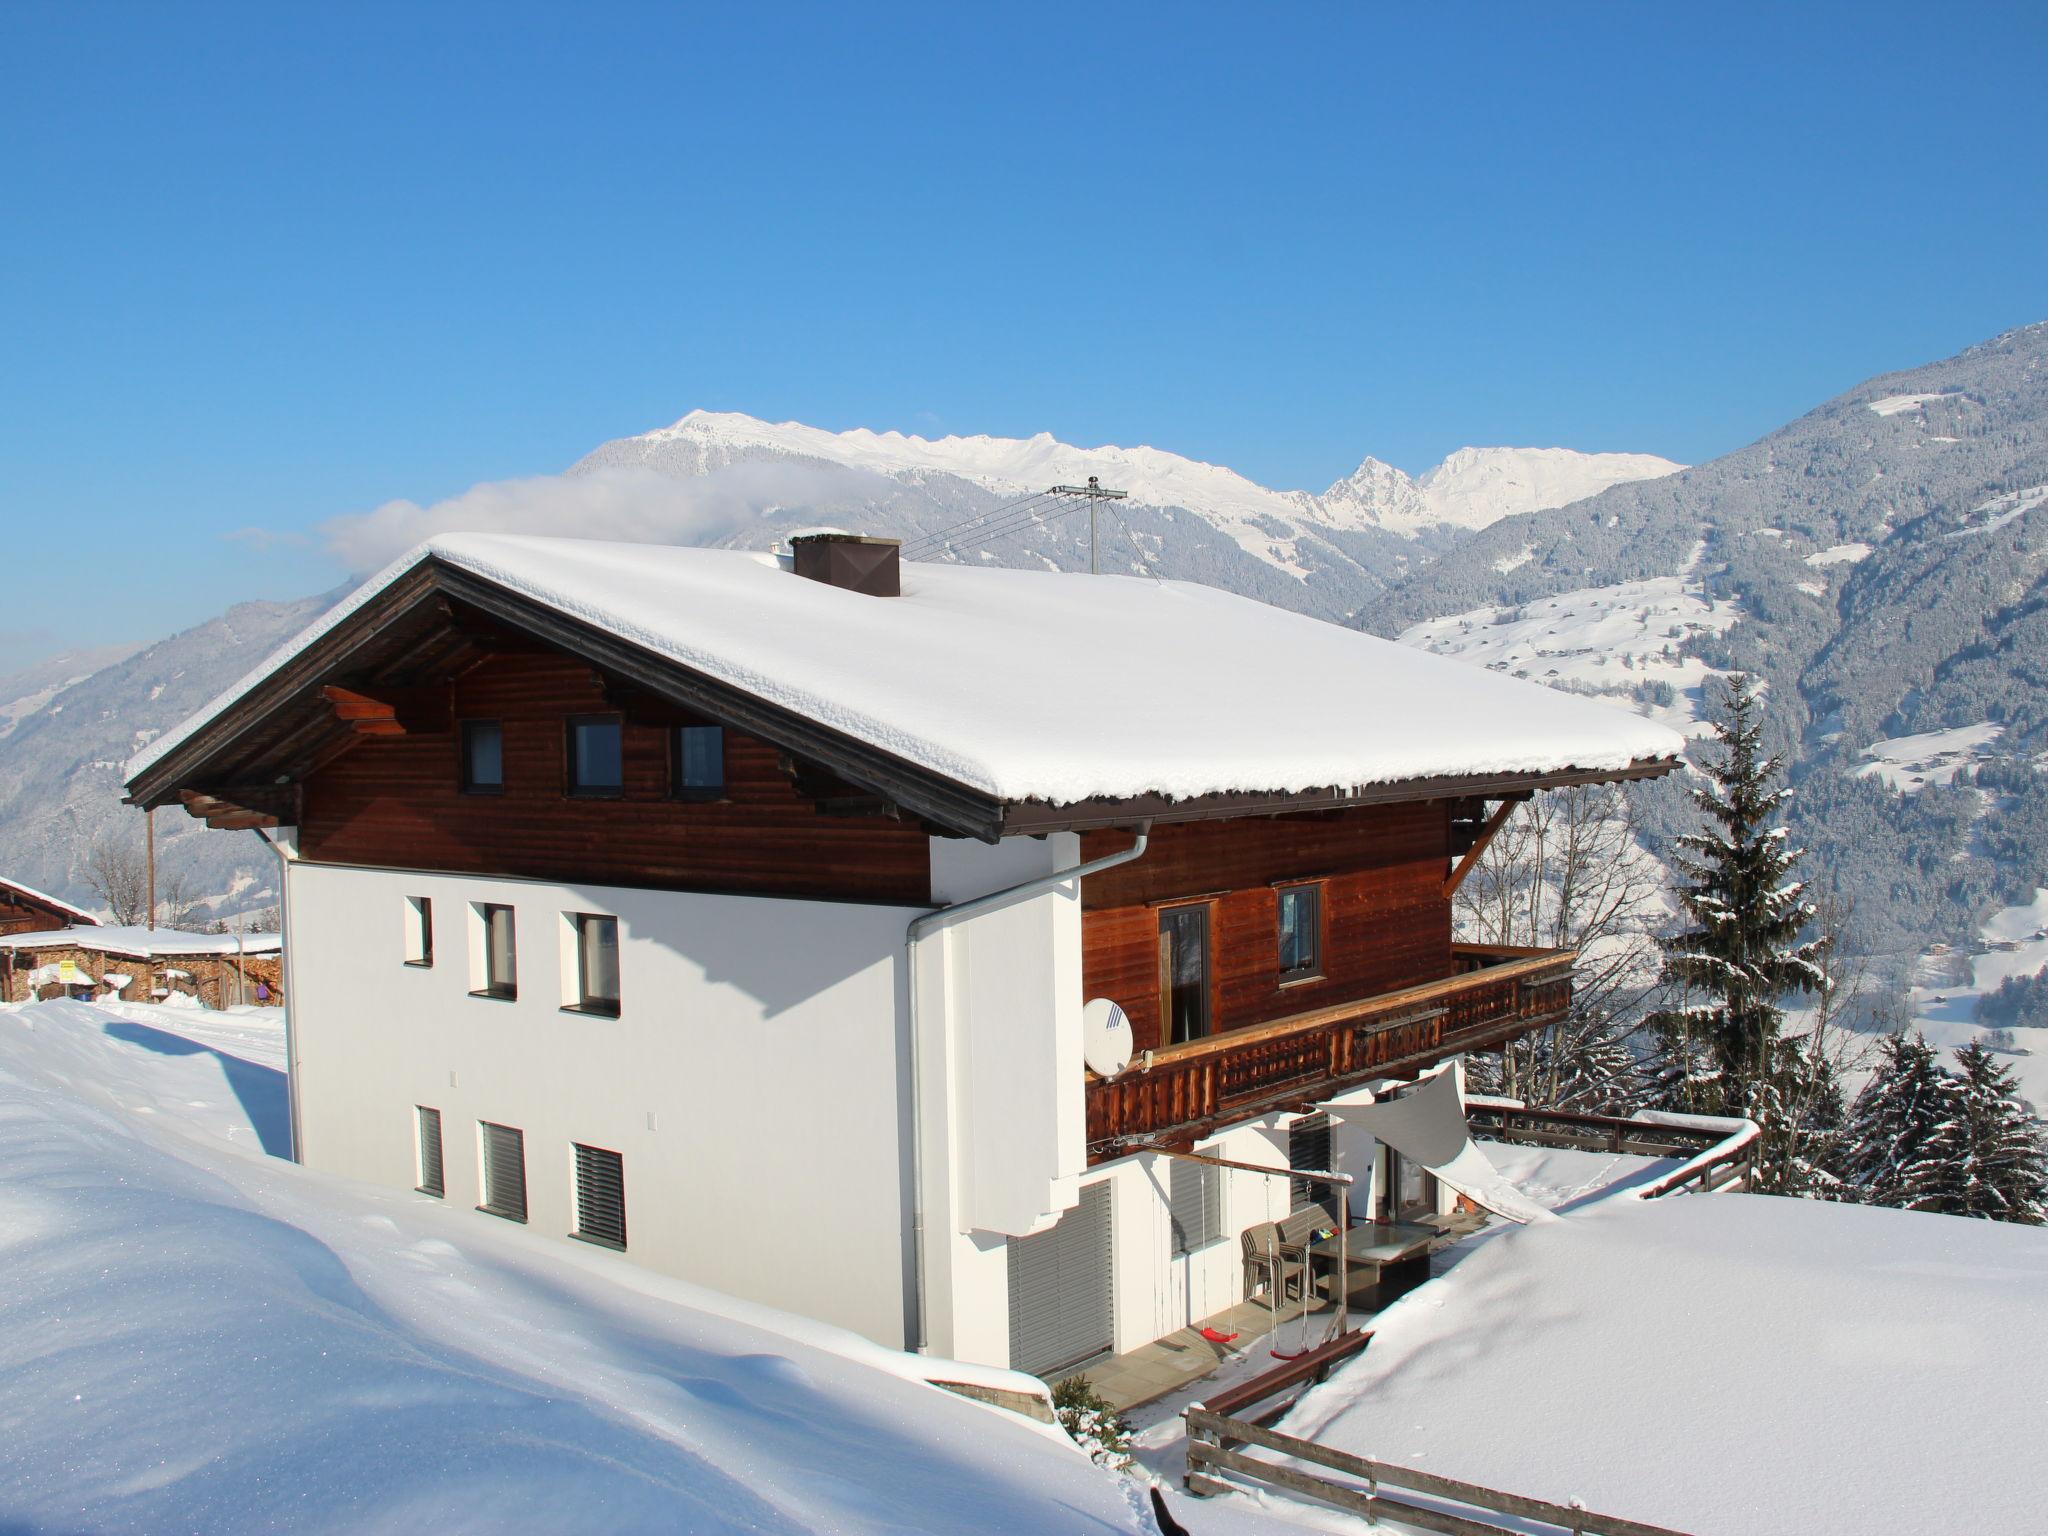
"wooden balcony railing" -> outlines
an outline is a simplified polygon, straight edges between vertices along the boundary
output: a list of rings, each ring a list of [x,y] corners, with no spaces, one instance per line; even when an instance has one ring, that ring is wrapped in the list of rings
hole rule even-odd
[[[1333,1091],[1349,1083],[1421,1067],[1466,1050],[1487,1048],[1561,1018],[1570,1005],[1573,952],[1460,945],[1454,951],[1455,975],[1441,980],[1167,1048],[1107,1081],[1090,1074],[1085,1088],[1088,1153],[1091,1163],[1120,1155],[1134,1145],[1168,1137],[1183,1138]]]

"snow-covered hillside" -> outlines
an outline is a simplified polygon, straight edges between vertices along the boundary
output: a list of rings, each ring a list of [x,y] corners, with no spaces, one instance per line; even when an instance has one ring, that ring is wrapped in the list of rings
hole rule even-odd
[[[0,1009],[0,1520],[7,1531],[696,1532],[1154,1532],[1134,1487],[1095,1468],[1056,1431],[927,1385],[925,1373],[1015,1382],[1008,1374],[921,1360],[421,1196],[348,1183],[283,1162],[284,1090],[271,1020],[59,1003]],[[1203,1533],[1273,1529],[1249,1511],[1218,1510]]]
[[[1711,670],[1697,657],[1683,653],[1689,639],[1726,632],[1740,617],[1736,603],[1708,598],[1685,574],[1570,591],[1511,607],[1474,609],[1413,625],[1398,635],[1399,642],[1514,676],[1605,697],[1692,734],[1702,731],[1702,687]]]
[[[677,476],[697,476],[758,459],[812,460],[910,481],[942,473],[1006,496],[1034,492],[1056,484],[1081,484],[1093,475],[1141,505],[1188,508],[1242,525],[1275,518],[1343,529],[1381,527],[1410,536],[1437,527],[1478,528],[1510,514],[1567,505],[1617,483],[1671,474],[1684,466],[1646,454],[1587,454],[1559,448],[1464,448],[1415,479],[1371,457],[1321,495],[1266,488],[1228,468],[1149,447],[1075,447],[1044,433],[1025,439],[980,435],[933,438],[864,429],[835,433],[793,422],[770,423],[742,414],[696,410],[667,428],[603,444],[577,467],[635,465]]]

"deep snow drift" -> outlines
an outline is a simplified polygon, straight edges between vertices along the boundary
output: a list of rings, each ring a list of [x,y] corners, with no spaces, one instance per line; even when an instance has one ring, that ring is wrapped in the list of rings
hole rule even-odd
[[[1380,1460],[1681,1530],[1752,1535],[1967,1530],[1978,1536],[2039,1531],[2045,1480],[2037,1450],[2048,1399],[2048,1231],[1987,1221],[1750,1195],[1597,1200],[1561,1221],[1507,1231],[1483,1241],[1450,1272],[1381,1313],[1374,1342],[1358,1364],[1307,1395],[1279,1428]]]
[[[1057,1433],[914,1380],[924,1363],[825,1327],[650,1274],[433,1200],[334,1180],[264,1154],[283,1147],[283,1082],[275,1068],[174,1034],[196,1022],[228,1047],[276,1059],[277,1017],[54,1003],[0,1010],[0,1528],[11,1532],[346,1531],[1149,1532],[1131,1486],[1094,1468]],[[1271,1528],[1246,1509],[1202,1520],[1202,1532]],[[1010,1379],[942,1362],[944,1375]]]

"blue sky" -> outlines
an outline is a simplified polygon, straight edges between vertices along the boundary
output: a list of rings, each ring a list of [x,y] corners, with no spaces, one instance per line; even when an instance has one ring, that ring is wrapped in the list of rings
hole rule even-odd
[[[1416,471],[1465,442],[1644,450],[1696,462],[1740,445],[1866,375],[1933,359],[2048,312],[2047,8],[2032,5],[1060,7],[462,7],[0,7],[0,187],[0,512],[8,531],[0,668],[70,645],[156,636],[245,597],[302,595],[342,579],[315,538],[260,547],[228,536],[251,526],[292,532],[399,497],[433,501],[483,480],[558,470],[604,438],[653,428],[699,405],[815,424],[1151,444],[1230,465],[1270,485],[1322,487],[1370,453]]]

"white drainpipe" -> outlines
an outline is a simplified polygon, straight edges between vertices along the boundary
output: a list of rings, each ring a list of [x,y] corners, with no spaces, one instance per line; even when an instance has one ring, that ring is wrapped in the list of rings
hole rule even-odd
[[[915,1325],[914,1352],[925,1353],[929,1343],[925,1215],[924,1106],[917,955],[919,942],[925,934],[945,922],[971,916],[1135,860],[1147,850],[1150,821],[1141,821],[1130,848],[978,897],[933,910],[912,920],[906,930],[906,997],[911,1076],[912,1133],[912,1254]],[[949,1032],[950,1016],[942,1011],[939,1022],[941,1032]],[[946,1059],[951,1060],[950,1039]]]

